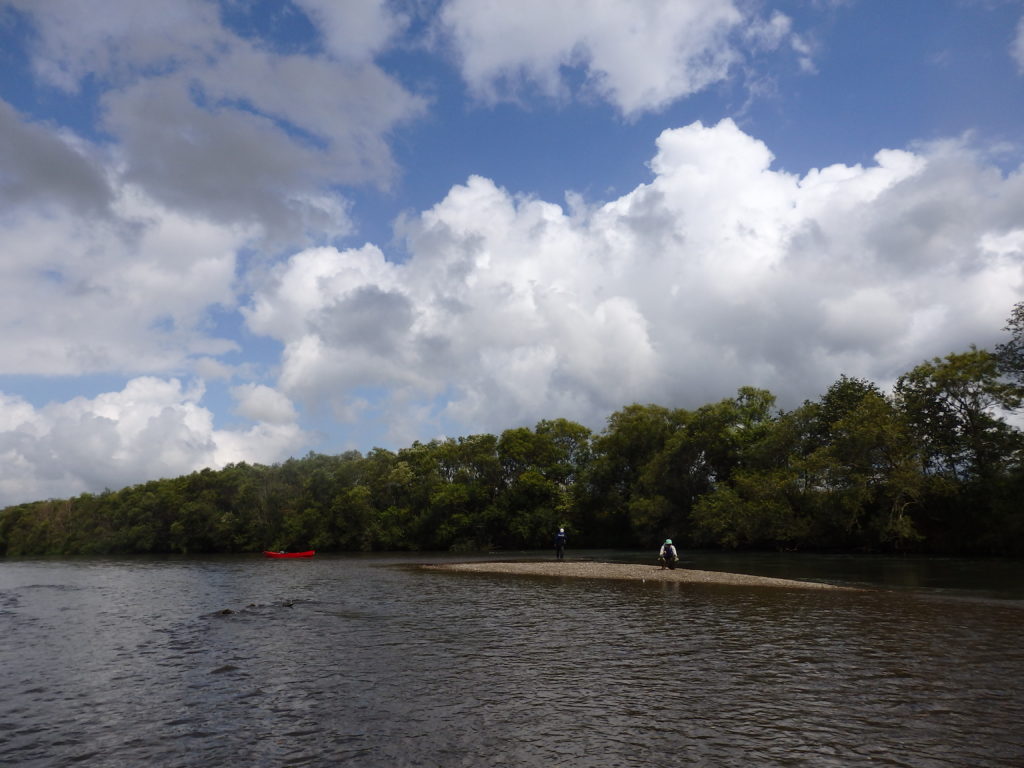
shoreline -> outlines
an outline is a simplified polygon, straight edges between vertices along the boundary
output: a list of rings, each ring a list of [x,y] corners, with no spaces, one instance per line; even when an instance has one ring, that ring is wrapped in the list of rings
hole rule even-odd
[[[614,580],[664,582],[820,590],[865,591],[861,588],[808,581],[723,572],[697,570],[678,568],[671,570],[655,565],[563,560],[559,561],[503,562],[498,561],[463,563],[427,564],[420,567],[429,570],[498,574],[579,578]]]

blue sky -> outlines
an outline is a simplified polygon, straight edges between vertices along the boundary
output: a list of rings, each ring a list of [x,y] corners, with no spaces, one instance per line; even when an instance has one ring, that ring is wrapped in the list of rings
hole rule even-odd
[[[93,492],[239,461],[270,463],[307,453],[388,447],[569,417],[599,430],[613,411],[634,401],[693,408],[750,385],[769,388],[784,409],[817,397],[843,373],[886,386],[925,358],[998,342],[1011,307],[1024,296],[1024,4],[1007,0],[646,0],[523,0],[511,4],[481,0],[185,0],[174,4],[113,0],[0,0],[0,504]]]

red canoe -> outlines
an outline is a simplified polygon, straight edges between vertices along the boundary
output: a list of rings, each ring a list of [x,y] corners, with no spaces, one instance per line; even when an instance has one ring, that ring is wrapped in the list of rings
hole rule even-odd
[[[265,551],[263,552],[264,556],[271,558],[304,558],[313,557],[315,553],[314,549],[309,551],[299,552],[283,552]]]

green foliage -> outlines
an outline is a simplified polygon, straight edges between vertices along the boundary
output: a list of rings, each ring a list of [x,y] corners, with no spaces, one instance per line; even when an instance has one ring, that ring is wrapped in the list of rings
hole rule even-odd
[[[314,549],[327,551],[512,549],[550,547],[555,529],[566,527],[573,547],[654,547],[667,536],[685,544],[734,548],[836,548],[848,550],[1024,554],[1024,443],[1021,432],[1005,419],[1024,402],[1024,302],[1015,306],[1008,328],[1013,337],[993,354],[976,348],[924,362],[899,378],[891,397],[867,380],[842,376],[819,398],[788,412],[776,412],[774,394],[746,386],[734,396],[690,410],[631,404],[612,414],[600,434],[565,419],[543,420],[534,427],[415,444],[395,452],[377,448],[364,455],[354,451],[335,456],[313,453],[272,466],[236,464],[95,495],[23,504],[0,510],[0,554],[257,552],[262,549]]]
[[[796,473],[782,469],[750,471],[740,470],[734,474],[731,485],[723,485],[701,498],[694,511],[699,543],[712,543],[729,548],[767,546],[779,549],[791,549],[806,540],[811,530],[812,520],[792,502],[796,492]]]
[[[1007,324],[1003,329],[1011,334],[1011,339],[997,346],[995,352],[996,359],[1001,373],[1015,382],[1018,387],[1024,387],[1024,300],[1014,306]]]
[[[921,533],[938,550],[953,552],[994,552],[1020,549],[1021,540],[1005,537],[1015,531],[1020,512],[1019,496],[1016,513],[1006,507],[1006,491],[1020,470],[1024,449],[1021,432],[1006,421],[1004,415],[1021,408],[1024,386],[1004,376],[1004,367],[997,355],[972,347],[969,351],[922,363],[898,380],[894,394],[922,451],[921,473],[926,515],[921,518]]]
[[[1000,417],[998,411],[1011,411],[1020,407],[1024,393],[1020,387],[1002,379],[996,355],[973,347],[970,351],[923,363],[899,378],[895,388],[896,396],[913,429],[925,446],[927,469],[957,479],[992,480],[999,471],[1002,458],[1020,448],[1020,435]]]

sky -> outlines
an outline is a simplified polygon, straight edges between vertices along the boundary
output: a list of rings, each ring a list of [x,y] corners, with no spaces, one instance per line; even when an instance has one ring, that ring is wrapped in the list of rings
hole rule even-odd
[[[770,389],[784,410],[818,397],[843,374],[886,387],[925,359],[1000,343],[1012,306],[1024,298],[1024,3],[1017,0],[265,0],[0,0],[0,505],[97,492],[242,461],[269,464],[315,452],[404,448],[416,441],[491,432],[564,417],[600,431],[614,411],[635,402],[690,409],[731,396],[743,385]]]

